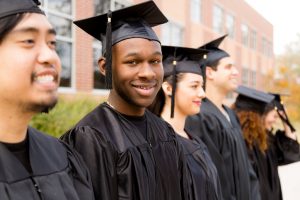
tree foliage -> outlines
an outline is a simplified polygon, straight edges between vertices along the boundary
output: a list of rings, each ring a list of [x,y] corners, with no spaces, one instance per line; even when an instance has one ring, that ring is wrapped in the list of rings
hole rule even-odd
[[[298,38],[294,41],[285,46],[285,51],[281,54],[276,56],[276,66],[273,70],[269,72],[267,80],[269,82],[267,90],[278,93],[283,94],[283,100],[285,104],[288,113],[293,122],[297,124],[300,122],[300,34],[298,34]]]

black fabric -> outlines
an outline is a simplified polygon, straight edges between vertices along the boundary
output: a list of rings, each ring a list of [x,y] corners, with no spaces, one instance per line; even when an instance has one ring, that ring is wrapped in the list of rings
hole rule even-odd
[[[147,124],[146,117],[145,115],[141,116],[130,116],[122,114],[123,116],[124,117],[129,121],[135,125],[146,140],[148,141],[147,132]]]
[[[20,161],[29,173],[32,173],[32,170],[30,165],[29,156],[29,146],[28,137],[26,137],[24,141],[17,143],[6,143],[0,142],[1,143]]]
[[[173,129],[166,123],[153,114],[146,110],[145,114],[147,125],[147,131],[148,135],[147,140],[140,133],[136,126],[104,102],[86,116],[72,129],[63,135],[62,139],[73,146],[82,156],[90,170],[96,199],[104,199],[115,200],[119,199],[146,200],[178,200],[182,199],[183,183],[182,177],[184,164],[182,160],[182,153],[180,145],[177,142]]]
[[[242,133],[239,122],[233,111],[226,107],[224,108],[227,112],[230,119],[230,123],[221,112],[208,98],[202,101],[201,112],[195,116],[189,117],[186,121],[186,129],[198,134],[206,145],[213,161],[218,171],[219,176],[222,189],[223,198],[227,200],[260,200],[259,191],[259,187],[257,178],[248,158],[246,146],[242,136]]]
[[[274,95],[269,94],[255,89],[240,85],[237,89],[236,91],[238,94],[234,105],[235,105],[236,110],[243,110],[256,112],[260,114],[263,114],[268,103],[269,103],[274,99]]]
[[[200,138],[193,134],[189,132],[190,139],[184,138],[178,135],[178,139],[183,147],[186,160],[187,164],[186,172],[187,184],[188,185],[187,190],[188,197],[187,200],[223,200],[222,195],[220,183],[217,170],[211,158],[207,148]]]
[[[227,36],[227,34],[226,34],[203,45],[198,48],[201,49],[209,50],[209,53],[207,54],[207,58],[204,60],[205,66],[212,66],[213,64],[214,63],[225,57],[229,57],[229,54],[225,51],[219,48],[218,48],[221,43]]]
[[[208,51],[201,49],[188,48],[184,47],[170,46],[163,45],[162,47],[163,59],[164,73],[164,77],[166,77],[172,75],[172,73],[175,66],[176,68],[176,74],[181,73],[193,73],[197,74],[202,75],[202,71],[201,66],[198,62],[203,59],[204,55],[209,52]],[[174,60],[176,63],[176,65],[174,65]]]
[[[37,13],[44,14],[44,13],[38,6],[37,2],[36,2],[32,0],[1,0],[0,3],[0,18],[6,17],[11,15],[25,13],[29,12],[30,13]]]
[[[281,120],[289,126],[292,132],[295,132],[296,130],[292,124],[291,123],[288,116],[284,105],[282,100],[281,99],[281,95],[276,93],[269,93],[273,95],[274,95],[275,98],[274,98],[273,102],[270,103],[266,109],[266,113],[267,111],[268,113],[269,109],[273,109],[275,107],[279,116]],[[282,111],[283,113],[280,112]]]
[[[80,199],[85,200],[94,199],[91,183],[88,171],[80,157],[74,152],[68,146],[57,139],[43,134],[32,128],[28,128],[29,151],[30,163],[32,170],[32,174],[29,173],[22,164],[4,145],[0,143],[0,199],[3,200],[9,199],[18,200],[24,199],[37,200],[41,199],[54,200],[78,200]]]
[[[284,132],[278,130],[274,136],[271,132],[268,132],[268,148],[265,152],[261,152],[258,145],[254,145],[252,149],[248,149],[248,153],[251,160],[252,165],[256,173],[260,183],[260,190],[262,199],[271,200],[282,200],[282,193],[281,189],[279,176],[278,171],[278,166],[295,162],[300,160],[300,155],[299,146],[298,142],[289,138],[285,136]]]
[[[154,1],[147,1],[142,3],[131,6],[114,11],[111,14],[111,22],[112,36],[111,41],[113,45],[123,40],[131,38],[143,38],[151,40],[159,41],[158,37],[151,27],[161,24],[166,23],[168,20],[159,9],[156,5]],[[104,54],[106,45],[106,40],[107,18],[107,13],[97,16],[75,21],[73,22],[83,30],[98,40],[103,42],[102,49]]]

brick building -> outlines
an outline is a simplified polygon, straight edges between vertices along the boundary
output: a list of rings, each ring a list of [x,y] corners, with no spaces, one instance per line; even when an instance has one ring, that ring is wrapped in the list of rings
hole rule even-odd
[[[172,45],[177,45],[191,47],[197,47],[210,40],[227,33],[230,34],[221,46],[223,48],[231,54],[240,73],[240,83],[257,88],[262,88],[264,78],[269,70],[274,66],[273,43],[273,26],[243,0],[154,0],[169,20],[167,24],[154,28],[163,44]],[[99,73],[96,62],[101,52],[101,43],[95,40],[84,32],[72,24],[73,20],[89,17],[105,12],[109,9],[113,10],[144,1],[145,0],[42,0],[42,5],[51,22],[55,27],[57,31],[58,46],[57,50],[62,60],[62,78],[61,82],[60,93],[74,94],[80,92],[92,94],[106,94],[107,92],[104,88],[103,78]]]

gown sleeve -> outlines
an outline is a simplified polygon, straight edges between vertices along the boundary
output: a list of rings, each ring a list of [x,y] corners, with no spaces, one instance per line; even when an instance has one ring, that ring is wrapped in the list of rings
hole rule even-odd
[[[223,143],[221,134],[223,131],[220,124],[219,124],[217,119],[213,116],[202,113],[194,116],[190,117],[186,124],[186,128],[195,134],[203,140],[206,145],[208,149],[212,159],[217,169],[220,181],[222,188],[222,194],[224,199],[231,200],[235,200],[234,196],[229,192],[231,191],[229,182],[231,181],[233,177],[229,177],[226,168],[226,162],[223,158],[222,153],[226,151],[226,147]]]
[[[278,161],[278,164],[281,165],[289,164],[298,161],[300,161],[300,147],[298,142],[297,141],[290,138],[285,135],[284,131],[278,130],[277,129],[275,136],[271,136],[273,140],[272,144],[270,145],[275,145]]]
[[[68,160],[72,170],[71,171],[71,177],[73,177],[73,183],[78,195],[80,196],[80,199],[93,200],[94,196],[92,184],[91,177],[88,169],[78,152],[77,152],[69,146],[69,145],[62,141],[63,145],[66,147]]]
[[[116,171],[115,163],[116,154],[111,144],[106,141],[98,131],[88,126],[84,126],[82,127],[76,127],[72,129],[63,135],[61,139],[71,145],[82,157],[88,168],[90,172],[93,186],[95,199],[99,200],[104,199],[114,200],[118,199],[118,191]]]

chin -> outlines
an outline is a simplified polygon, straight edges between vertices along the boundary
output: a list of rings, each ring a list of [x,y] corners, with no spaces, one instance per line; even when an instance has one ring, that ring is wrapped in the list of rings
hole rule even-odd
[[[53,108],[54,108],[58,101],[58,99],[56,98],[50,98],[52,99],[43,100],[39,102],[31,103],[28,104],[24,106],[26,111],[37,113],[47,113]]]

